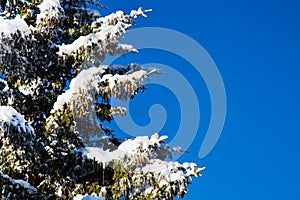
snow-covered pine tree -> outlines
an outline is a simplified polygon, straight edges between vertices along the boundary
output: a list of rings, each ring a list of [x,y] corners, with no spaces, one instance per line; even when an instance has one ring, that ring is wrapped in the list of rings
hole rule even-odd
[[[127,101],[139,92],[145,90],[141,80],[147,79],[153,74],[159,73],[158,69],[145,69],[137,65],[130,64],[126,67],[116,67],[101,65],[107,55],[121,55],[137,51],[133,46],[120,43],[120,37],[133,25],[135,17],[146,16],[147,11],[140,8],[127,14],[120,11],[101,18],[98,10],[102,5],[96,0],[2,0],[0,6],[1,11],[0,24],[0,104],[0,195],[2,199],[79,199],[87,195],[93,195],[103,199],[172,199],[176,196],[183,197],[192,177],[200,175],[204,168],[198,168],[195,163],[179,163],[164,160],[172,157],[173,151],[164,141],[168,136],[160,136],[156,133],[149,137],[139,137],[122,141],[102,124],[112,120],[114,115],[124,115],[127,109],[120,107],[114,107],[110,104],[112,97]],[[95,145],[89,139],[95,135],[99,139]]]

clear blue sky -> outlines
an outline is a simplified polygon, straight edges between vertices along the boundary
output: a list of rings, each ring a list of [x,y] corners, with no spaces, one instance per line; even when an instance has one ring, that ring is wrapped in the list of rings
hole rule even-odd
[[[140,55],[128,56],[124,59],[142,64],[154,62],[165,64],[180,70],[183,64],[187,66],[182,72],[190,80],[192,85],[198,91],[197,96],[201,102],[201,122],[198,134],[187,154],[181,160],[195,161],[199,164],[208,167],[201,178],[194,180],[185,199],[194,200],[200,199],[219,200],[254,200],[276,199],[300,200],[300,106],[300,58],[300,4],[297,0],[249,1],[194,0],[178,1],[144,0],[116,0],[112,1],[104,0],[101,2],[110,8],[109,12],[119,9],[127,11],[140,6],[154,9],[147,19],[140,19],[136,22],[138,27],[144,27],[151,26],[169,28],[183,33],[193,38],[204,47],[214,60],[222,76],[226,88],[227,100],[227,115],[225,125],[221,136],[217,144],[211,153],[203,159],[198,158],[199,148],[208,125],[210,114],[210,106],[208,93],[204,83],[188,66],[185,61],[169,53],[152,50],[141,51]],[[154,85],[149,85],[149,90],[134,99],[131,112],[138,124],[148,124],[147,107],[142,106],[157,103],[164,105],[168,112],[168,120],[162,132],[166,134],[172,134],[178,127],[179,120],[178,103],[170,91],[164,88]],[[163,97],[157,97],[163,93]]]

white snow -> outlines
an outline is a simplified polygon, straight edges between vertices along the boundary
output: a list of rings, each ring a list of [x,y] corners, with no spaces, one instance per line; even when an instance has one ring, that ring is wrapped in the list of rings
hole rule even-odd
[[[102,26],[100,30],[99,31],[95,33],[91,33],[85,36],[81,36],[72,43],[70,44],[63,44],[59,47],[59,51],[58,53],[61,57],[64,53],[68,55],[77,51],[81,48],[87,49],[85,48],[90,47],[94,44],[96,44],[104,46],[109,44],[110,43],[116,39],[113,38],[118,38],[123,31],[124,33],[126,29],[132,25],[121,23],[123,22],[119,22],[115,25]],[[122,50],[123,51],[128,51],[137,52],[137,50],[133,48],[133,46],[132,45],[118,44],[118,49],[117,47],[118,52],[115,52],[115,54]],[[111,42],[106,42],[106,40],[108,40]]]
[[[15,183],[19,184],[25,188],[29,189],[33,191],[37,191],[36,188],[35,188],[32,186],[27,182],[23,180],[14,180]]]
[[[96,19],[98,20],[92,24],[93,32],[85,36],[80,37],[71,44],[63,44],[59,47],[59,51],[58,53],[61,57],[64,53],[68,55],[77,51],[81,48],[85,49],[88,47],[92,47],[93,44],[97,44],[106,52],[108,52],[113,55],[121,54],[127,52],[138,52],[132,45],[124,44],[120,44],[118,41],[122,34],[125,33],[128,28],[132,26],[132,24],[127,22],[129,17],[135,18],[141,15],[147,17],[144,13],[152,11],[151,9],[147,10],[143,10],[141,7],[137,10],[132,10],[130,15],[126,15],[123,11],[118,11],[107,16]],[[117,46],[113,47],[112,43],[113,43]],[[115,20],[118,23],[114,24]]]
[[[83,152],[88,158],[93,159],[95,158],[95,160],[101,163],[107,164],[115,160],[120,160],[125,157],[129,157],[136,154],[137,153],[142,150],[146,152],[149,148],[149,145],[153,145],[158,143],[163,142],[163,138],[167,138],[168,137],[164,136],[159,137],[157,133],[154,133],[150,138],[147,136],[139,136],[133,139],[129,139],[125,141],[120,144],[117,150],[112,151],[106,150],[104,151],[103,149],[96,147],[86,147],[83,151]]]
[[[132,154],[137,153],[137,152],[139,149],[140,148],[144,150],[148,148],[150,143],[149,140],[148,136],[140,136],[133,139],[129,139],[123,142],[118,148],[120,150],[127,153]]]
[[[40,23],[42,19],[51,18],[56,18],[60,16],[64,11],[59,2],[59,0],[45,0],[38,6],[40,10],[40,14],[37,15],[37,24],[39,24]]]
[[[35,93],[38,86],[42,84],[42,81],[40,79],[36,79],[28,83],[24,84],[21,85],[20,83],[21,86],[18,87],[19,91],[23,93],[25,95],[34,95],[34,93]]]
[[[201,176],[200,172],[204,171],[206,167],[198,168],[197,169],[197,165],[194,163],[190,163],[186,162],[182,164],[181,164],[177,162],[168,162],[157,159],[152,159],[150,164],[147,165],[142,168],[143,173],[145,174],[148,172],[152,172],[158,174],[159,174],[163,177],[162,181],[163,181],[161,184],[164,185],[164,181],[170,182],[173,182],[179,180],[184,180],[185,178],[189,178],[192,176],[198,177],[199,175]],[[183,169],[185,170],[183,172],[182,168]]]
[[[138,50],[133,47],[132,45],[124,44],[117,44],[118,46],[117,50],[119,51],[117,52],[122,52],[120,51],[125,52],[123,51],[128,52],[138,53]]]
[[[88,69],[83,70],[73,79],[72,80],[70,84],[70,88],[65,92],[62,95],[58,96],[57,100],[54,105],[53,110],[54,111],[62,108],[64,104],[70,102],[70,101],[78,92],[79,88],[85,89],[87,84],[91,84],[89,87],[90,89],[97,88],[97,85],[100,80],[97,80],[97,78],[96,74],[103,73],[105,68],[107,68],[107,66],[101,66],[97,67],[92,67]]]
[[[64,104],[70,102],[74,98],[78,98],[79,90],[86,90],[85,93],[86,96],[83,98],[93,98],[86,95],[89,95],[87,90],[92,91],[98,91],[98,83],[103,82],[108,82],[109,85],[99,89],[108,92],[110,90],[113,97],[121,99],[126,100],[128,96],[133,95],[138,88],[142,86],[141,82],[144,79],[148,79],[151,74],[155,73],[159,73],[159,70],[153,69],[149,71],[142,69],[123,75],[115,74],[117,75],[108,74],[104,75],[101,79],[101,75],[108,66],[102,65],[98,67],[92,67],[83,70],[71,81],[69,89],[57,98],[57,100],[54,105],[53,111],[57,110],[63,107]],[[123,115],[126,113],[126,109],[121,107],[113,107],[112,110],[112,115]],[[126,84],[130,85],[130,88],[123,86]]]
[[[107,164],[112,161],[116,159],[119,159],[125,156],[126,154],[126,152],[118,150],[112,151],[111,152],[107,150],[105,151],[100,148],[96,147],[86,147],[86,152],[85,152],[88,158],[93,159],[95,158],[96,161],[105,164]]]
[[[24,131],[28,132],[26,133],[34,134],[34,131],[32,127],[25,121],[24,116],[17,112],[13,107],[5,106],[0,106],[0,121],[6,122],[12,125],[17,127],[18,126]]]
[[[143,86],[142,85],[141,81],[145,79],[149,79],[150,75],[155,73],[158,74],[160,73],[158,69],[153,69],[148,71],[143,69],[142,69],[131,72],[124,75],[120,75],[118,74],[114,75],[110,74],[107,74],[102,77],[101,82],[108,82],[110,86],[105,89],[108,90],[106,91],[111,90],[114,97],[126,101],[128,96],[134,95],[139,87]]]
[[[124,75],[118,75],[118,74],[113,76],[110,74],[104,75],[101,80],[102,81],[108,81],[111,88],[113,88],[115,85],[116,81],[121,82],[119,83],[133,82],[134,80],[143,81],[144,78],[148,78],[148,75],[158,72],[158,70],[157,69],[153,69],[149,71],[147,71],[142,69],[137,71],[136,71],[132,73]]]
[[[26,190],[30,190],[30,192],[37,192],[37,189],[29,184],[29,183],[23,180],[17,180],[13,179],[6,174],[3,174],[3,173],[0,168],[0,177],[2,177],[6,179],[9,179],[12,183],[21,185],[22,187],[28,189]]]
[[[130,16],[134,18],[136,18],[140,15],[144,16],[142,17],[146,17],[148,16],[144,13],[151,12],[152,12],[152,9],[144,10],[140,7],[140,8],[137,9],[139,10],[133,10],[130,12]]]
[[[160,143],[168,138],[168,137],[167,135],[159,136],[158,133],[156,133],[152,135],[149,142],[151,144],[149,145],[155,146],[156,144],[159,148],[160,147]]]
[[[157,159],[153,159],[152,161],[151,159],[151,163],[147,165],[142,168],[143,173],[146,174],[147,172],[162,173],[163,175],[163,170],[167,169],[168,162]],[[165,175],[167,175],[166,173]]]
[[[9,20],[2,17],[0,17],[0,33],[4,34],[4,37],[10,37],[19,30],[21,33],[23,37],[24,37],[30,34],[30,31],[25,21],[18,16],[16,18]],[[2,35],[0,34],[0,40],[2,37]]]
[[[160,142],[164,141],[163,140],[168,138],[167,136],[163,136],[159,137],[158,133],[156,133],[152,135],[150,139],[149,138],[148,136],[139,136],[133,139],[129,139],[123,142],[118,148],[120,150],[129,154],[133,154],[137,153],[138,150],[147,150],[149,147],[149,145],[153,146],[155,145],[160,146]]]
[[[86,36],[81,36],[72,43],[67,45],[63,44],[60,46],[59,47],[59,51],[58,53],[61,57],[63,54],[67,54],[68,55],[72,53],[77,51],[80,47],[82,47],[86,48],[88,46],[92,46],[93,43],[97,43],[98,39],[97,35],[92,33]]]

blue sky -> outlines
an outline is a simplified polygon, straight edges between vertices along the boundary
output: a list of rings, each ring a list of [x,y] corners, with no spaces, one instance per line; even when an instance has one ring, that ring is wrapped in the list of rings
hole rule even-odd
[[[156,50],[142,50],[138,55],[128,55],[119,62],[160,63],[173,67],[185,75],[195,90],[201,106],[201,120],[199,130],[195,139],[186,154],[180,160],[194,161],[201,166],[206,166],[207,170],[203,173],[203,177],[194,180],[185,199],[234,200],[248,200],[283,199],[296,200],[300,199],[300,144],[300,133],[299,129],[300,119],[300,108],[299,104],[300,96],[300,59],[300,3],[295,0],[251,1],[224,1],[216,0],[204,1],[190,0],[184,1],[134,0],[126,1],[120,0],[110,1],[102,0],[103,4],[110,8],[106,13],[120,9],[127,11],[140,6],[153,9],[148,18],[137,20],[137,27],[146,27],[151,26],[169,28],[183,33],[194,39],[206,49],[218,67],[225,85],[227,98],[227,114],[224,128],[221,136],[217,144],[207,157],[198,159],[198,152],[209,123],[210,115],[210,101],[207,89],[200,75],[195,72],[184,59],[170,53]],[[179,103],[174,95],[166,88],[156,85],[148,85],[148,90],[131,101],[131,110],[134,120],[142,126],[149,123],[148,109],[152,104],[159,103],[163,105],[168,113],[166,125],[161,132],[171,136],[175,132],[180,121]]]

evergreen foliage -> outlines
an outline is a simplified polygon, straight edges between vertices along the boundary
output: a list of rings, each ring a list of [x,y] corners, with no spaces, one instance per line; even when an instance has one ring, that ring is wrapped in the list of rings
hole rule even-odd
[[[92,195],[108,199],[172,199],[176,196],[183,197],[192,176],[197,176],[205,168],[199,168],[193,163],[168,162],[163,160],[171,158],[174,151],[163,141],[168,137],[155,134],[150,137],[140,137],[123,141],[117,138],[110,129],[103,126],[103,122],[110,122],[115,115],[124,115],[127,109],[120,107],[115,107],[110,104],[112,97],[126,101],[144,90],[142,80],[160,72],[156,69],[145,69],[140,66],[131,64],[119,68],[102,65],[107,54],[118,55],[138,52],[131,45],[121,44],[119,39],[134,23],[134,18],[145,15],[146,11],[140,8],[128,14],[120,11],[101,18],[98,10],[93,10],[102,6],[98,0],[3,0],[0,5],[1,10],[0,25],[0,145],[0,199],[71,199],[79,195]],[[89,139],[95,136],[99,138],[96,145]],[[66,89],[69,83],[70,89]]]

